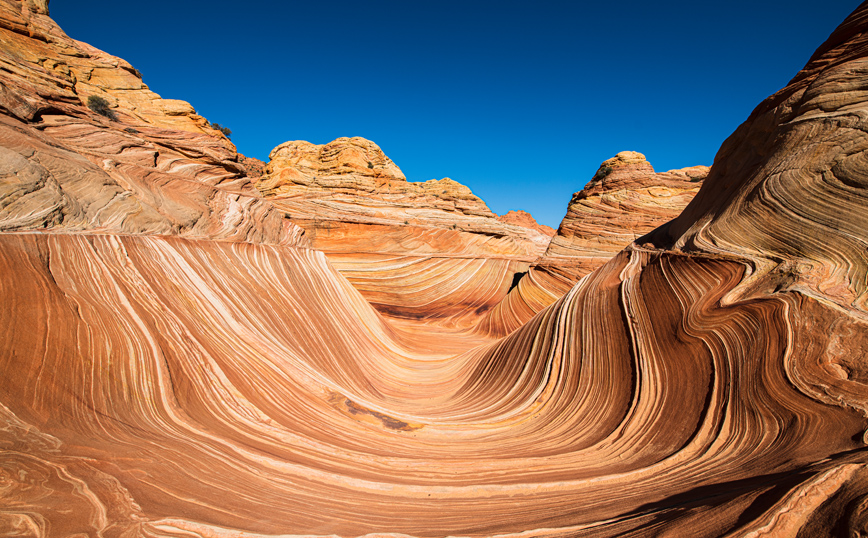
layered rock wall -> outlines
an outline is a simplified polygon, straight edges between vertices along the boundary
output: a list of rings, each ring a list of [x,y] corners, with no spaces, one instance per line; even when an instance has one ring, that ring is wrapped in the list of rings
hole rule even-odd
[[[330,260],[382,313],[397,319],[435,321],[448,326],[468,328],[476,324],[482,314],[504,299],[516,273],[523,272],[547,247],[550,237],[524,219],[520,224],[497,216],[465,186],[448,178],[417,183],[407,182],[402,172],[375,143],[358,137],[338,139],[322,146],[300,141],[283,143],[272,151],[265,175],[255,184],[266,199],[285,212],[292,222],[304,228],[312,246],[326,253]]]
[[[537,259],[505,299],[489,312],[477,326],[477,330],[503,335],[520,326],[563,295],[584,276],[603,265],[617,253],[640,237],[676,217],[697,193],[710,169],[704,165],[657,173],[642,153],[626,151],[603,162],[590,182],[572,197],[565,216],[544,255]]]
[[[787,88],[765,101],[723,146],[706,181],[682,215],[632,243],[506,337],[451,329],[434,319],[398,324],[375,309],[319,251],[301,247],[279,234],[268,240],[262,220],[231,222],[277,205],[251,196],[251,205],[183,220],[173,202],[219,191],[246,201],[243,182],[217,178],[225,167],[202,156],[151,183],[135,183],[141,172],[111,175],[103,165],[158,174],[163,147],[170,157],[189,131],[166,128],[153,166],[139,145],[111,145],[120,130],[61,98],[56,111],[27,119],[3,105],[3,188],[21,220],[0,235],[0,395],[0,533],[13,536],[263,537],[268,536],[496,536],[502,538],[593,536],[858,536],[868,528],[864,502],[868,495],[868,363],[866,192],[868,5],[862,5],[835,33]],[[0,0],[4,40],[29,28],[35,40],[57,31],[33,4]],[[170,230],[145,226],[138,210],[113,205],[127,199],[154,209],[159,218],[190,223]],[[438,296],[485,270],[471,265],[453,271],[452,288],[435,275]],[[465,288],[473,291],[509,271],[501,268]],[[184,196],[158,195],[184,184]],[[57,213],[54,195],[69,201]],[[390,201],[387,213],[406,211]]]
[[[95,231],[131,234],[170,234],[194,237],[301,245],[303,230],[291,224],[281,211],[262,201],[248,179],[233,145],[185,102],[160,98],[143,84],[140,74],[128,63],[66,36],[38,5],[11,1],[0,3],[0,165],[0,230],[22,230]],[[109,107],[99,113],[87,106],[91,97],[103,98]]]

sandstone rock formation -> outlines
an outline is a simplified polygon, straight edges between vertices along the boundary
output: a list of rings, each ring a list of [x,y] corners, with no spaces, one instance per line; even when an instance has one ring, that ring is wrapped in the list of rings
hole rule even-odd
[[[396,319],[434,321],[453,327],[471,327],[488,310],[505,297],[516,273],[525,272],[530,263],[544,252],[551,238],[542,229],[523,220],[519,224],[497,216],[465,186],[449,178],[418,183],[407,182],[402,172],[374,142],[357,137],[341,138],[321,146],[302,141],[286,142],[272,151],[265,175],[255,184],[265,197],[304,230],[311,246],[324,252],[334,264],[379,311]]]
[[[626,245],[662,224],[676,217],[696,194],[709,171],[707,166],[698,166],[656,174],[642,153],[626,151],[602,163],[594,177],[583,190],[575,194],[569,204],[567,213],[540,264],[573,278],[584,276],[610,259]]]
[[[698,191],[709,170],[707,166],[696,166],[657,174],[642,153],[626,151],[603,162],[590,182],[572,197],[565,216],[544,255],[535,261],[504,300],[477,323],[480,330],[504,335],[519,327],[543,309],[561,297],[582,277],[597,269],[638,238],[679,215]]]
[[[10,536],[260,537],[271,536],[491,536],[519,538],[585,536],[855,536],[866,533],[868,393],[865,354],[868,349],[867,160],[868,4],[848,18],[785,89],[763,102],[723,146],[702,188],[681,216],[631,244],[506,338],[446,329],[435,321],[405,325],[383,317],[320,252],[286,240],[268,240],[255,218],[245,233],[230,233],[229,216],[276,206],[255,197],[235,213],[215,211],[169,233],[139,225],[125,229],[118,209],[102,204],[115,219],[99,221],[93,194],[135,175],[100,175],[94,163],[141,155],[142,149],[87,148],[87,135],[72,141],[70,125],[103,125],[71,97],[49,116],[69,117],[58,126],[37,114],[27,119],[8,107],[32,94],[3,100],[0,116],[8,125],[2,149],[69,178],[23,202],[34,217],[54,207],[54,190],[81,207],[73,227],[64,211],[44,229],[21,223],[0,234],[0,421],[0,533]],[[216,171],[227,167],[202,151],[150,184],[131,183],[126,199],[150,204],[162,219],[177,218],[157,187],[184,184],[194,193],[250,189],[239,172],[233,180]],[[65,49],[40,37],[59,32],[35,2],[0,0],[1,40],[33,35],[17,45]],[[40,175],[15,156],[0,160],[17,166],[0,183],[23,198],[39,192],[18,186]],[[161,127],[156,162],[139,168],[159,170],[163,150],[171,161],[182,130]],[[97,132],[114,141],[116,128],[110,123]],[[38,69],[10,63],[12,73]]]
[[[339,139],[321,146],[302,141],[286,142],[272,151],[265,175],[255,184],[267,199],[290,214],[292,220],[305,228],[315,247],[326,252],[359,252],[360,246],[348,242],[364,242],[368,252],[392,252],[404,254],[450,253],[459,255],[510,256],[532,260],[546,249],[550,239],[535,228],[503,222],[467,187],[449,178],[418,183],[407,182],[402,172],[373,142],[358,137]],[[426,234],[425,238],[410,246],[399,239],[416,234]],[[370,241],[384,234],[391,237],[382,239],[378,245],[366,245]],[[375,234],[369,233],[371,227],[382,228]],[[448,237],[442,244],[438,244],[439,237]]]
[[[174,234],[190,237],[298,244],[303,232],[284,218],[283,212],[258,199],[232,144],[184,101],[162,99],[143,85],[140,74],[126,62],[66,36],[47,15],[46,3],[8,1],[0,3],[0,162],[0,230],[78,230],[138,234]],[[87,106],[90,97],[102,98],[112,107],[103,116]]]
[[[0,175],[0,230],[62,229],[139,234],[173,234],[189,237],[306,245],[321,249],[382,312],[404,319],[437,318],[445,324],[467,326],[506,295],[515,273],[523,271],[547,247],[548,237],[524,227],[502,223],[467,187],[448,179],[411,184],[376,145],[362,139],[341,139],[321,147],[304,142],[286,143],[275,149],[270,166],[238,154],[230,141],[184,101],[163,99],[145,86],[139,73],[128,63],[66,36],[40,7],[9,0],[1,12],[0,107],[8,113],[0,118]],[[108,117],[87,107],[91,96],[108,102]]]
[[[546,235],[551,237],[555,235],[557,231],[546,225],[542,225],[538,224],[531,214],[521,210],[509,210],[506,214],[498,216],[497,219],[502,222],[537,230]]]

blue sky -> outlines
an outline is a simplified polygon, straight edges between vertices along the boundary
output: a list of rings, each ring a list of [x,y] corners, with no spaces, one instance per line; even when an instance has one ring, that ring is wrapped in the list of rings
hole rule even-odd
[[[292,2],[201,0],[150,0],[145,4],[112,0],[51,0],[51,15],[69,35],[127,60],[143,73],[145,83],[162,97],[188,100],[200,114],[233,130],[232,138],[241,153],[265,160],[272,148],[290,139],[322,144],[341,136],[361,136],[375,141],[413,182],[448,176],[470,187],[496,213],[523,208],[543,223],[557,228],[572,193],[584,187],[602,161],[624,150],[642,151],[657,171],[700,164],[710,165],[719,146],[761,100],[785,85],[859,1],[735,0],[723,3],[685,1],[585,3],[581,2],[368,1]]]

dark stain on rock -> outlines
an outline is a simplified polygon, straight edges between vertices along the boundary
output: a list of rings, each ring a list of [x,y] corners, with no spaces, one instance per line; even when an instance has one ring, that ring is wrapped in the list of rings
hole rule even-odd
[[[394,418],[379,412],[368,409],[355,403],[349,399],[346,399],[344,403],[351,414],[366,414],[374,417],[381,421],[387,428],[404,431],[412,431],[420,428],[413,426],[406,422]]]

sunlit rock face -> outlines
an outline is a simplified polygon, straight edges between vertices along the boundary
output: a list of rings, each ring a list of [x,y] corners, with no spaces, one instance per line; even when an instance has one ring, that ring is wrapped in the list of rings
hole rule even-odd
[[[407,181],[401,171],[374,142],[357,137],[341,138],[321,146],[301,141],[286,142],[272,151],[265,175],[255,184],[265,197],[304,230],[312,246],[324,252],[332,262],[381,313],[403,322],[424,321],[450,327],[474,327],[483,314],[506,296],[517,273],[522,273],[546,250],[551,237],[532,220],[498,217],[469,188],[449,178],[416,183]]]
[[[660,173],[656,173],[642,154],[628,151],[604,162],[585,188],[575,194],[569,204],[566,215],[539,265],[543,265],[570,276],[584,276],[604,263],[634,240],[678,215],[696,194],[709,171],[709,167],[699,166]]]
[[[863,33],[868,11],[861,8],[831,35],[789,85],[764,101],[720,148],[708,180],[710,186],[700,192],[679,218],[649,236],[646,241],[666,248],[750,257],[753,267],[749,285],[740,289],[745,296],[789,289],[854,313],[866,310],[866,210],[866,175],[865,99],[868,39]]]
[[[17,225],[0,234],[0,515],[0,534],[11,536],[263,537],[268,536],[508,536],[516,538],[570,536],[857,536],[866,532],[868,485],[865,448],[868,338],[865,197],[868,102],[865,98],[868,6],[849,18],[790,85],[764,103],[724,145],[700,191],[679,218],[634,242],[506,337],[446,327],[437,320],[397,323],[377,310],[320,251],[221,227],[180,227],[172,234],[84,219],[81,224]],[[3,103],[0,118],[13,125],[1,147],[41,166],[56,149],[56,170],[66,169],[78,181],[58,184],[75,201],[100,191],[104,176],[86,173],[103,154],[51,141],[31,151],[14,149],[41,141],[43,118],[20,118]],[[52,28],[49,18],[25,4],[2,0],[0,14],[20,17],[0,28],[0,39],[18,39],[17,27]],[[0,183],[5,190],[34,175],[17,157],[3,157],[2,166],[19,166]],[[131,189],[127,198],[150,200],[151,187]],[[86,110],[73,102],[66,117],[90,118]],[[191,189],[222,187],[187,178]],[[26,201],[33,214],[53,202]],[[275,207],[254,197],[255,207]]]
[[[134,234],[169,234],[191,237],[289,244],[300,244],[303,231],[289,222],[281,211],[259,199],[232,144],[185,102],[162,99],[144,86],[139,73],[126,62],[66,36],[47,15],[46,3],[8,1],[0,2],[0,111],[0,205],[0,230],[92,231]],[[103,99],[108,109],[99,114],[86,105],[93,96]]]
[[[627,150],[603,162],[594,176],[584,189],[574,194],[568,206],[567,212],[543,256],[536,260],[506,297],[477,324],[477,329],[495,334],[504,335],[519,327],[563,295],[584,276],[600,267],[620,251],[648,232],[678,216],[696,194],[709,171],[705,165],[656,173],[643,154]]]
[[[506,214],[496,217],[499,221],[537,230],[547,236],[552,237],[556,234],[556,231],[547,225],[542,225],[538,224],[531,214],[522,210],[510,210]]]

